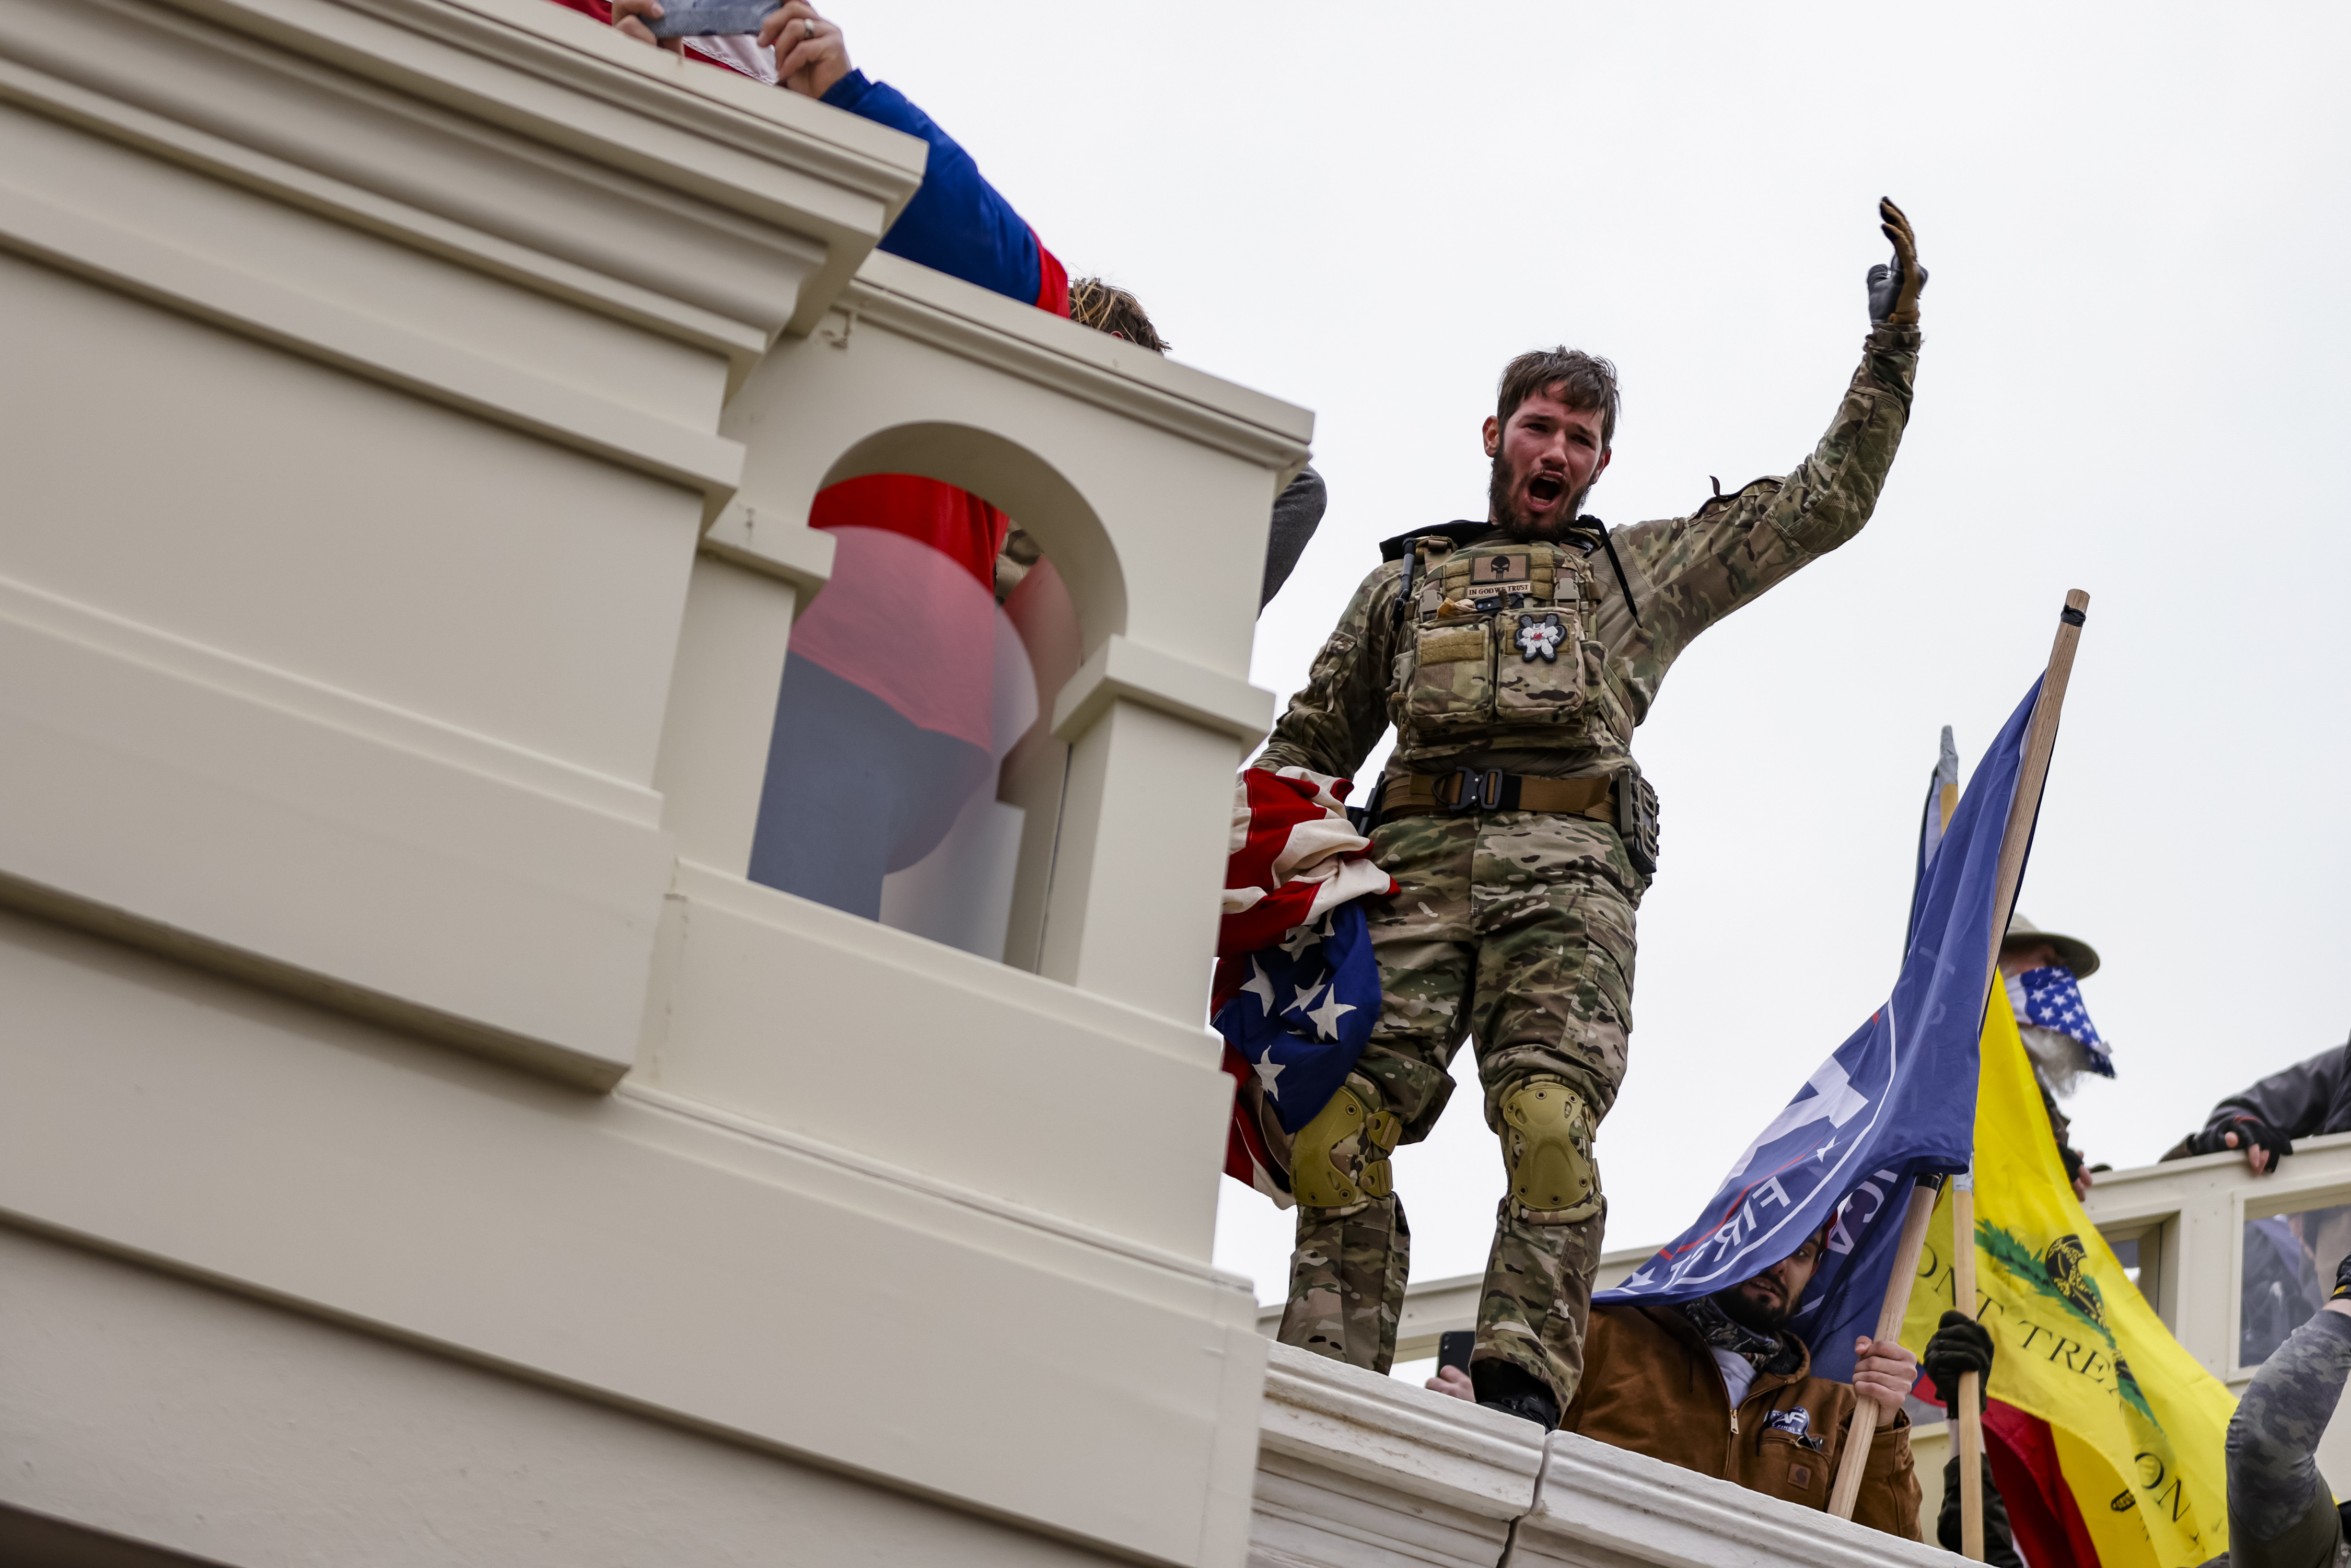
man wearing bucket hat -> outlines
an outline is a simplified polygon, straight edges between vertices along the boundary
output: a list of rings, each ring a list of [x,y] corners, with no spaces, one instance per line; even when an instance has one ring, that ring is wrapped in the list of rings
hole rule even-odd
[[[2095,948],[2078,937],[2041,929],[2020,915],[2012,918],[2001,947],[2000,967],[2023,1042],[2032,1061],[2062,1159],[2078,1196],[2093,1184],[2083,1156],[2069,1142],[2070,1119],[2056,1105],[2057,1095],[2070,1096],[2085,1071],[2112,1079],[2114,1071],[2108,1050],[2090,1020],[2077,985],[2099,967],[2100,958]]]

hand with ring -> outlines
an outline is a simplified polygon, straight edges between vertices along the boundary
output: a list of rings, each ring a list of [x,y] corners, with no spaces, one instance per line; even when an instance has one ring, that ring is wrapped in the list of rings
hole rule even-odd
[[[790,1],[767,18],[758,34],[759,44],[775,51],[778,85],[819,99],[852,69],[840,26],[819,16],[806,0]]]

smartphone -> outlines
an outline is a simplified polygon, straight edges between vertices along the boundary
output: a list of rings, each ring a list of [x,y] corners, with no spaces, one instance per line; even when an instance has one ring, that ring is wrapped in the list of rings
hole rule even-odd
[[[1466,1375],[1468,1371],[1471,1354],[1476,1341],[1475,1331],[1449,1331],[1439,1333],[1438,1364],[1440,1369],[1448,1366],[1458,1368]]]
[[[657,19],[644,18],[651,32],[657,37],[746,34],[756,33],[768,16],[781,7],[782,0],[663,0],[664,15]]]

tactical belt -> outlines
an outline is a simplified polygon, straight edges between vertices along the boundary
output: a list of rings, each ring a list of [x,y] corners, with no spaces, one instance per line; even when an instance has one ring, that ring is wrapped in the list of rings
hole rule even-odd
[[[1612,778],[1548,779],[1461,768],[1447,775],[1414,775],[1388,786],[1382,799],[1382,821],[1426,814],[1458,813],[1472,810],[1521,810],[1584,815],[1613,822]]]

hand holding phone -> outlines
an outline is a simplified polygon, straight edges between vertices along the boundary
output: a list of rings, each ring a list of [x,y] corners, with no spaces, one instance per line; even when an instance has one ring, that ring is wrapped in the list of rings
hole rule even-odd
[[[1438,1346],[1438,1373],[1425,1382],[1429,1390],[1474,1402],[1476,1396],[1468,1372],[1477,1336],[1473,1331],[1447,1331],[1440,1333]]]

